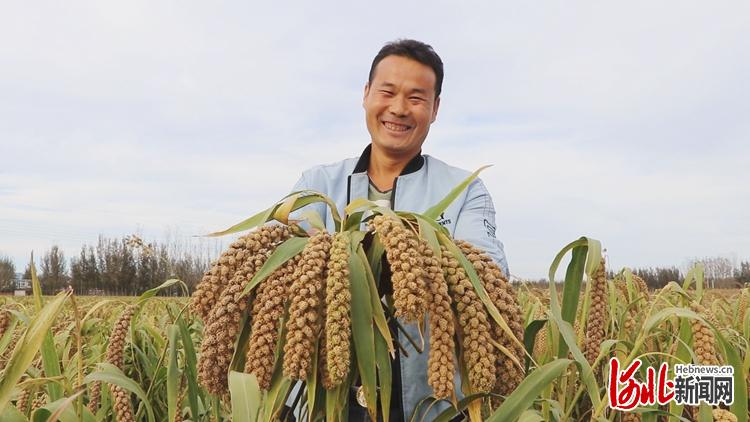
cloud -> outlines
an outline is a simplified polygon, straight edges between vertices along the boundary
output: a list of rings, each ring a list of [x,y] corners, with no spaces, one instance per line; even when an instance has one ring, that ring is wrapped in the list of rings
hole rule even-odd
[[[493,162],[483,175],[498,207],[498,223],[514,274],[527,277],[544,277],[553,255],[566,243],[584,234],[601,239],[609,250],[612,267],[680,264],[686,257],[731,253],[750,258],[744,221],[750,198],[742,170],[750,153],[749,91],[744,80],[750,70],[748,5],[739,1],[714,5],[685,2],[572,5],[550,2],[543,5],[477,4],[457,9],[446,3],[424,4],[384,2],[378,8],[320,2],[281,9],[269,4],[135,3],[9,4],[0,24],[0,50],[0,149],[5,162],[0,169],[0,252],[24,261],[30,249],[44,250],[54,242],[63,243],[69,256],[100,233],[117,236],[140,230],[155,238],[174,225],[186,236],[227,227],[285,195],[304,168],[357,155],[368,141],[361,105],[362,90],[373,55],[385,41],[406,36],[429,41],[445,60],[446,72],[441,109],[424,151],[469,170]]]

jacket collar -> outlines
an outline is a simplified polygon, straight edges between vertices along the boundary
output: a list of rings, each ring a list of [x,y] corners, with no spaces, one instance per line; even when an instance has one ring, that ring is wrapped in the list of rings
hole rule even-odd
[[[362,153],[352,173],[353,174],[366,172],[369,166],[372,144],[368,144]],[[402,171],[400,175],[406,175],[417,171],[421,169],[424,163],[424,157],[422,156],[421,149],[416,156],[412,158]]]

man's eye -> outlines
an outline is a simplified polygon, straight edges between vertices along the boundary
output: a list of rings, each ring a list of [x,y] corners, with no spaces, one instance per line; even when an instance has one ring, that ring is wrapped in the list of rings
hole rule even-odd
[[[424,98],[416,96],[411,96],[410,99],[411,100],[416,102],[423,101],[424,101]]]
[[[380,90],[380,93],[387,96],[392,96],[393,94],[393,92],[386,90]]]

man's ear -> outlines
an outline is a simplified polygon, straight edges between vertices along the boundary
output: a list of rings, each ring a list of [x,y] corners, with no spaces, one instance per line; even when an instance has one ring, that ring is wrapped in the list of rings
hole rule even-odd
[[[363,100],[363,107],[364,105],[365,99],[366,99],[369,93],[370,87],[369,83],[370,82],[366,83],[364,87]]]
[[[440,103],[440,98],[439,96],[435,98],[434,106],[432,116],[431,123],[435,123],[434,122],[436,119]]]

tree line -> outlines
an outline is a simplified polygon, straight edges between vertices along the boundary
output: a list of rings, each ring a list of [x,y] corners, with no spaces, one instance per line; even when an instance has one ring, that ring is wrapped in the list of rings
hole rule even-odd
[[[704,272],[704,281],[707,288],[738,288],[750,286],[750,261],[742,261],[735,265],[732,260],[724,257],[706,257],[704,258],[694,258],[687,261],[683,268],[677,266],[655,267],[638,267],[630,269],[632,273],[642,278],[650,289],[654,290],[662,288],[672,281],[682,284],[689,269],[693,268],[697,264],[702,264]],[[548,286],[548,279],[541,279],[532,281],[524,280],[542,289]],[[617,273],[610,268],[607,272],[607,278],[612,279]]]
[[[44,294],[52,294],[71,285],[77,294],[124,295],[136,295],[171,278],[177,278],[185,282],[191,292],[210,266],[211,260],[218,256],[221,249],[220,244],[215,244],[213,249],[206,246],[174,241],[159,243],[146,243],[135,235],[121,238],[108,238],[100,235],[95,245],[83,245],[79,255],[68,260],[58,246],[53,246],[43,254],[37,265],[38,274]],[[633,273],[644,279],[650,289],[659,289],[672,281],[683,283],[687,268],[691,268],[697,263],[703,264],[705,281],[709,288],[735,288],[750,284],[750,261],[742,261],[736,266],[726,257],[707,257],[689,260],[682,270],[676,266],[666,267],[644,267],[631,269]],[[0,255],[0,291],[12,291],[16,268],[10,258]],[[30,266],[26,266],[23,278],[27,280],[31,279]],[[547,280],[539,280],[533,284],[546,285]],[[177,287],[167,294],[177,294]],[[611,278],[616,274],[610,271],[607,276]]]
[[[137,295],[172,278],[177,278],[183,281],[191,292],[210,266],[212,259],[219,255],[220,248],[217,244],[213,250],[204,243],[200,245],[177,241],[158,243],[147,243],[135,235],[118,238],[109,238],[100,235],[95,245],[83,245],[78,255],[68,259],[58,246],[53,246],[38,259],[36,266],[43,294],[53,294],[70,286],[78,295]],[[0,277],[15,273],[12,260],[0,258]],[[31,280],[31,267],[29,263],[22,279]],[[0,278],[0,289],[8,290],[10,284]],[[174,287],[165,294],[179,294],[180,288]]]

